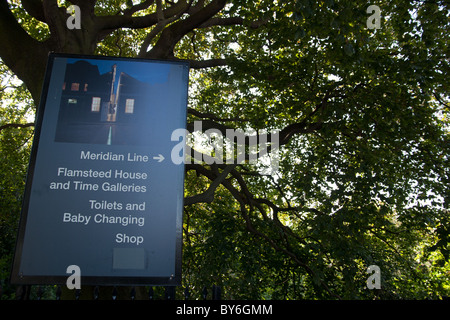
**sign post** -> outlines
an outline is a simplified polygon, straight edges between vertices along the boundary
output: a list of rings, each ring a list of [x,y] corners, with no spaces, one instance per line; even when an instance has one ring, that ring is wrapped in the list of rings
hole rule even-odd
[[[50,54],[43,92],[37,118],[36,129],[28,175],[11,281],[20,284],[65,284],[68,276],[67,267],[74,265],[79,267],[82,284],[104,285],[113,284],[146,285],[179,285],[181,281],[181,257],[184,167],[170,161],[171,150],[177,142],[171,141],[171,132],[186,126],[186,114],[189,65],[185,62],[177,62],[105,57]]]

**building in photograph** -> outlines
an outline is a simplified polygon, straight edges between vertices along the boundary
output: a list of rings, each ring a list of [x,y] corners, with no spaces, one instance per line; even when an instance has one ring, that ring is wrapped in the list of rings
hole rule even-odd
[[[111,63],[111,71],[101,74],[97,65],[92,64],[85,60],[81,60],[67,64],[62,91],[55,141],[60,142],[88,143],[97,144],[141,144],[146,139],[142,139],[142,135],[148,133],[148,120],[151,110],[152,93],[158,95],[156,86],[138,80],[124,72],[118,72],[116,64]]]

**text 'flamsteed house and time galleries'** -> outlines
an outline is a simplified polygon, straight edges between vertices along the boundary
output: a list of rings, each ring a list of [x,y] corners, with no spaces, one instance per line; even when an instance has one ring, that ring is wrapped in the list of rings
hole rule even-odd
[[[147,205],[146,201],[142,201],[143,196],[148,190],[149,177],[148,170],[133,170],[133,163],[137,165],[137,169],[143,167],[138,165],[150,162],[150,156],[134,153],[124,153],[102,152],[96,153],[86,150],[80,150],[79,159],[88,161],[100,162],[105,169],[99,170],[80,168],[71,168],[63,166],[57,166],[55,170],[55,179],[49,183],[49,190],[59,190],[75,192],[86,192],[91,196],[84,205],[80,204],[82,208],[88,209],[74,212],[65,211],[60,213],[60,218],[63,223],[85,225],[106,225],[144,227],[146,218],[145,212]],[[120,232],[115,234],[113,242],[130,244],[138,246],[144,243],[144,235],[135,233]],[[139,201],[122,201],[111,200],[116,194],[126,194],[128,199],[142,199]],[[108,163],[121,163],[122,161],[127,169],[117,168],[108,168]],[[102,198],[105,193],[110,195]],[[116,197],[123,200],[123,197]]]

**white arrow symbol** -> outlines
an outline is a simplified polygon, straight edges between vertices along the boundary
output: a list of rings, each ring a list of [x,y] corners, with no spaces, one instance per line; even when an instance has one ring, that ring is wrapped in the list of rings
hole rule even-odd
[[[157,162],[161,162],[165,159],[163,155],[159,154],[157,155],[159,156],[155,156],[152,158],[159,161]]]

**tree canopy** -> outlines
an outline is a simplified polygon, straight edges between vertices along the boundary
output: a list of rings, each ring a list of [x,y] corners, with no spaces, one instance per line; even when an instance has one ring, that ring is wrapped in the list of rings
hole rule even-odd
[[[242,129],[246,134],[280,132],[276,171],[261,170],[268,163],[210,163],[199,161],[186,164],[184,221],[183,284],[198,289],[206,285],[222,285],[225,298],[278,299],[354,299],[441,298],[450,294],[450,229],[449,58],[450,4],[444,0],[404,1],[396,0],[374,1],[381,13],[379,28],[369,28],[368,1],[351,0],[297,1],[155,0],[130,1],[108,0],[0,0],[1,105],[0,110],[0,280],[7,278],[13,250],[33,127],[32,116],[39,101],[48,52],[187,60],[191,63],[188,116],[188,126],[195,149],[201,132],[214,127],[225,135],[226,129]],[[367,269],[370,265],[379,266],[381,273],[381,289],[367,290]],[[67,28],[67,7],[73,4],[80,7],[81,29]],[[194,121],[202,121],[202,128],[194,127]]]

